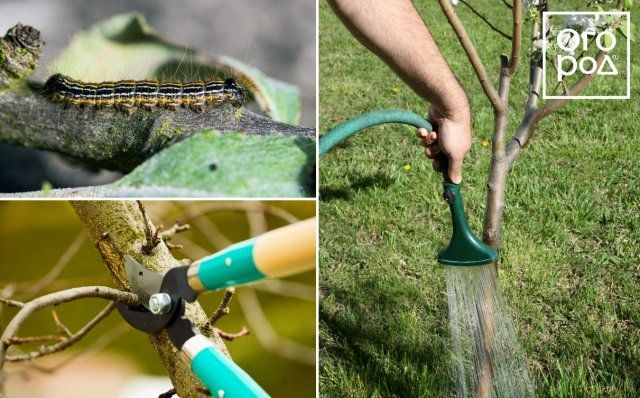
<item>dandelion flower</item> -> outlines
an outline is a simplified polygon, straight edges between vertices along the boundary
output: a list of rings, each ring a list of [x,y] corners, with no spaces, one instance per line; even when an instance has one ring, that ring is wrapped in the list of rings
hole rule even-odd
[[[411,169],[411,165],[409,164],[405,164],[403,167],[403,168],[405,171],[409,171]]]
[[[489,142],[487,140],[483,140],[482,142],[482,146],[486,148],[487,147],[489,146]]]

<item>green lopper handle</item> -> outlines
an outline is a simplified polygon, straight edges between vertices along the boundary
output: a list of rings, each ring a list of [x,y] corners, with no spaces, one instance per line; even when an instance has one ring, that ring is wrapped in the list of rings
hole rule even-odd
[[[205,337],[201,335],[197,335],[186,343],[182,350],[185,355],[190,362],[191,370],[206,387],[213,397],[236,398],[264,398],[269,396],[248,374],[226,356],[216,349],[210,341]]]
[[[460,184],[455,184],[449,179],[444,172],[443,194],[449,205],[452,217],[453,233],[450,243],[447,247],[439,252],[437,258],[439,263],[451,265],[477,265],[493,263],[499,258],[496,250],[486,245],[474,235],[468,224],[464,210],[460,188]],[[414,113],[402,110],[381,110],[365,114],[349,120],[339,125],[320,139],[319,148],[319,154],[322,155],[342,141],[354,134],[369,127],[387,123],[401,123],[433,131],[433,127],[429,121]],[[447,170],[446,164],[442,169]]]
[[[223,250],[194,262],[187,271],[188,281],[193,290],[199,293],[209,290],[216,290],[226,287],[239,285],[256,281],[267,278],[277,278],[303,272],[314,268],[316,260],[316,221],[315,217],[273,230],[254,238],[234,244]]]

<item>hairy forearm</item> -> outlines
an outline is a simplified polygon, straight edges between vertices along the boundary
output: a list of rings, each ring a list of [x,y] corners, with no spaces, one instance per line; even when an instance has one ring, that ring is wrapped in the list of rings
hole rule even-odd
[[[445,113],[447,118],[456,119],[460,117],[468,117],[469,110],[468,100],[462,88],[444,59],[427,28],[410,0],[328,0],[331,7],[355,37],[365,46],[381,58],[417,93],[427,99]]]

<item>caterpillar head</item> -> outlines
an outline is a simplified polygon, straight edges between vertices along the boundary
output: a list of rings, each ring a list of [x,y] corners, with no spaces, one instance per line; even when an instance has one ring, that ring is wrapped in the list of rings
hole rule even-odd
[[[234,79],[230,78],[224,81],[224,85],[223,90],[228,99],[235,105],[240,106],[244,103],[244,92],[242,88],[236,83]]]
[[[66,77],[61,74],[54,74],[46,81],[44,87],[47,92],[52,93],[63,91],[67,90],[67,82]]]

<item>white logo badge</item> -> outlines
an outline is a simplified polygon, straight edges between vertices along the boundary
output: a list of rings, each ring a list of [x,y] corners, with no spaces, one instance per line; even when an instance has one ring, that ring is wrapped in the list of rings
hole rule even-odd
[[[544,12],[549,18],[543,18],[542,58],[543,62],[543,99],[630,99],[630,12],[614,12]],[[572,95],[566,92],[562,95],[558,95],[558,91],[563,92],[573,85],[584,75],[593,75],[590,87],[578,95]],[[614,28],[626,30],[626,38],[612,33]],[[598,53],[602,59],[598,63]]]

